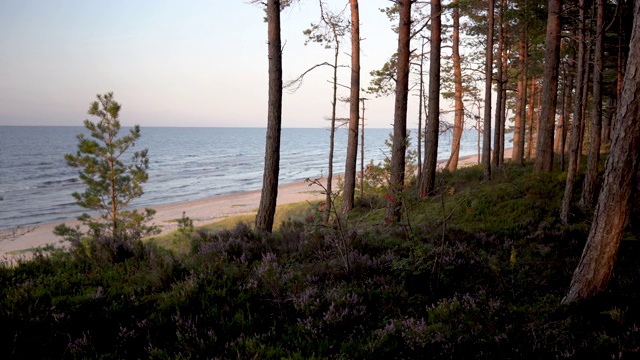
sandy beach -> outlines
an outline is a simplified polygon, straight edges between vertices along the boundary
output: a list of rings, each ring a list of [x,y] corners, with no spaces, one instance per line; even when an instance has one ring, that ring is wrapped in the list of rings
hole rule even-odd
[[[162,233],[167,233],[176,229],[177,225],[175,220],[181,218],[183,210],[189,218],[193,219],[196,226],[207,224],[228,217],[255,213],[259,205],[261,190],[255,190],[177,203],[160,205],[152,207],[157,211],[153,222],[161,228]],[[70,226],[74,226],[80,222],[74,220],[69,221],[37,225],[35,229],[14,240],[0,241],[0,256],[5,256],[22,252],[26,250],[48,245],[63,246],[59,239],[52,233],[54,228],[61,223],[65,223]],[[277,204],[280,205],[308,201],[321,200],[325,196],[319,186],[303,181],[299,181],[279,186]],[[474,165],[478,163],[478,155],[471,155],[459,158],[459,167]],[[511,158],[511,149],[505,149],[505,159]],[[446,161],[439,161],[437,167],[441,168],[445,165]]]

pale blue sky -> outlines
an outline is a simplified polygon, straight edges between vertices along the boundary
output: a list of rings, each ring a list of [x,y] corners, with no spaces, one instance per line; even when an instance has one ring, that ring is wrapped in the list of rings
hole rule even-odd
[[[113,91],[117,100],[123,105],[121,116],[124,125],[159,126],[233,126],[266,127],[267,93],[267,62],[266,27],[263,9],[244,0],[173,1],[159,0],[1,0],[0,5],[0,125],[80,125],[95,94]],[[304,45],[303,30],[319,19],[317,0],[303,0],[282,14],[284,80],[296,77],[308,67],[331,58],[332,52],[316,44]],[[328,123],[323,119],[330,111],[330,68],[311,74],[297,93],[284,95],[283,127],[325,127]],[[387,0],[361,0],[362,87],[369,84],[369,71],[379,68],[395,50],[398,41],[386,17],[378,9],[391,3]],[[370,100],[367,106],[368,127],[389,127],[393,117],[393,98]],[[341,9],[348,0],[327,0],[332,9]],[[339,116],[348,116],[348,106],[340,105]],[[348,73],[345,69],[342,82],[348,83]],[[349,64],[349,57],[343,54],[342,63]],[[347,40],[343,48],[351,46]]]

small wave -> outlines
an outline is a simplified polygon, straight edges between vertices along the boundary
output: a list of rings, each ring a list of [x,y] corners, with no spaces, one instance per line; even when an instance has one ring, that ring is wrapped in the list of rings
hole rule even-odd
[[[68,184],[80,182],[78,178],[68,178],[70,179],[59,180],[55,180],[47,181],[43,182],[44,187],[52,186],[53,185]]]

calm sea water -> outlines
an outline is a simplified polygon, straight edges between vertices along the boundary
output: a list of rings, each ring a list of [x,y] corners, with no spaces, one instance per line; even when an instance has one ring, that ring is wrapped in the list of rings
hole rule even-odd
[[[132,205],[142,207],[184,201],[230,193],[261,189],[265,136],[265,128],[158,128],[148,127],[141,130],[142,137],[133,150],[148,148],[150,161],[149,180],[144,186],[145,194]],[[4,126],[0,128],[0,229],[20,225],[31,225],[72,219],[83,212],[71,195],[75,191],[81,192],[84,188],[77,175],[77,170],[66,165],[64,154],[75,153],[77,145],[76,134],[86,131],[81,127],[26,127]],[[280,183],[282,184],[327,174],[329,131],[325,129],[282,129]],[[391,129],[365,129],[365,159],[379,163],[390,151],[384,144]],[[336,133],[335,173],[344,172],[347,131],[340,128]],[[477,153],[477,132],[470,130],[464,134],[461,155]],[[449,157],[450,135],[441,136],[438,159]]]

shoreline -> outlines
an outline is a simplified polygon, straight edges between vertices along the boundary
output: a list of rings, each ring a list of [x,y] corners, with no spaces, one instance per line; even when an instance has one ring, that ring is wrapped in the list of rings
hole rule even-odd
[[[152,223],[160,226],[161,234],[166,234],[177,229],[177,224],[176,220],[181,218],[183,213],[194,221],[195,226],[209,224],[228,217],[252,214],[256,213],[260,200],[261,190],[253,190],[192,200],[152,206],[156,211]],[[70,220],[36,225],[33,230],[13,240],[0,241],[0,256],[8,257],[19,256],[32,249],[49,245],[56,247],[65,246],[65,241],[52,234],[56,225],[64,223],[72,227],[81,223],[77,220]],[[277,205],[320,200],[324,199],[323,189],[316,185],[301,180],[278,186]],[[479,154],[474,154],[459,157],[458,168],[477,165]],[[437,161],[437,168],[442,170],[448,159]],[[508,147],[505,151],[505,159],[510,158],[512,149]],[[336,174],[334,187],[338,180],[344,174]]]
[[[252,190],[180,202],[151,206],[156,212],[151,223],[159,226],[161,230],[160,235],[169,233],[177,229],[177,224],[176,220],[181,218],[183,213],[194,221],[194,227],[212,223],[228,217],[251,214],[256,212],[259,205],[261,190]],[[56,247],[64,246],[64,240],[54,235],[53,230],[57,225],[66,224],[71,227],[81,224],[77,219],[35,225],[33,230],[13,240],[0,241],[0,255],[9,255],[48,245],[52,245]],[[324,199],[323,190],[319,187],[302,180],[278,186],[278,194],[277,205]]]

